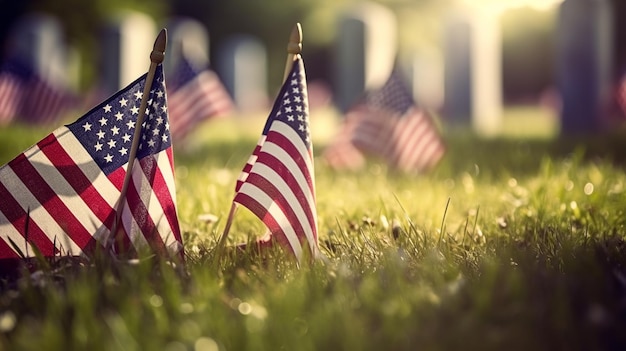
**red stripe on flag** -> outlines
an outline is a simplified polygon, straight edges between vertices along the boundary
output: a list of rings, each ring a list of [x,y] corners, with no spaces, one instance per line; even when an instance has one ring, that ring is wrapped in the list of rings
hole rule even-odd
[[[135,182],[131,181],[129,184],[126,196],[126,200],[130,210],[142,233],[153,250],[160,254],[165,254],[166,252],[164,243],[153,220],[150,215],[148,209],[145,205],[141,197],[141,189],[136,188]],[[155,172],[151,169],[146,170],[144,167],[144,172],[148,178],[149,182],[153,178],[152,173]],[[145,158],[144,160],[149,160],[149,158]],[[155,165],[157,163],[152,160]]]
[[[0,239],[0,263],[2,259],[16,259],[21,258],[18,254],[18,253],[14,251],[10,244],[6,242],[2,239]]]
[[[118,225],[117,229],[117,233],[114,233],[114,244],[116,252],[120,253],[122,252],[127,253],[130,257],[135,253],[134,248],[125,227],[122,225]],[[126,172],[122,166],[111,173],[107,177],[116,188],[120,191],[123,185],[124,180]],[[112,212],[113,216],[113,219],[107,219],[107,223],[113,223],[113,220],[115,220],[117,204],[117,201],[115,208]]]
[[[83,250],[88,251],[94,249],[95,242],[93,237],[77,219],[72,212],[59,198],[57,194],[29,161],[24,154],[21,154],[8,164],[19,177],[32,194],[54,219],[57,223],[70,238],[75,243]]]
[[[294,250],[282,229],[273,217],[264,206],[261,205],[258,201],[246,194],[238,192],[235,198],[237,202],[241,204],[247,208],[259,218],[266,226],[271,233],[272,233],[271,240],[276,240],[282,247],[287,248],[295,255]]]
[[[112,225],[111,216],[111,212],[114,210],[101,195],[99,191],[94,186],[92,181],[87,177],[62,146],[57,141],[52,133],[37,144],[42,152],[51,160],[53,160],[58,171],[63,175],[66,180],[89,207],[94,215],[110,230]]]
[[[151,179],[152,188],[156,197],[173,233],[174,237],[177,241],[182,242],[176,210],[174,206],[174,201],[170,192],[167,182],[166,182],[160,167],[154,167],[156,168],[152,174],[145,174],[148,179]],[[140,163],[142,165],[142,169],[146,170],[143,159]],[[156,156],[149,156],[153,158]]]
[[[3,201],[0,201],[0,212],[2,212],[15,228],[31,245],[36,246],[39,251],[46,256],[54,256],[57,252],[57,251],[52,242],[45,234],[37,224],[31,220],[28,221],[28,233],[26,233],[26,220],[28,215],[26,211],[23,210],[21,206],[8,189],[0,181],[0,197]]]
[[[291,226],[301,242],[305,242],[307,241],[303,227],[292,207],[280,191],[268,180],[261,175],[254,173],[250,174],[248,183],[252,184],[263,190],[278,206],[282,211],[287,219],[288,219]]]
[[[110,173],[107,177],[112,184],[117,188],[117,190],[121,192],[123,185],[126,173],[126,170],[122,167],[121,167]]]
[[[241,174],[239,178],[236,183],[235,192],[238,192],[241,187],[246,180],[247,176],[252,168],[254,163],[250,161],[250,158],[256,157],[259,153],[262,145],[259,142],[255,147],[252,154],[246,164],[245,164]]]
[[[308,167],[303,167],[303,165],[306,161],[302,160],[302,155],[297,147],[293,144],[291,140],[286,137],[282,134],[271,130],[268,134],[268,140],[272,142],[277,145],[288,153],[289,155],[296,163],[306,179],[308,188],[312,190],[314,189],[313,180],[312,176],[309,171]],[[308,154],[309,149],[305,149]],[[273,165],[269,164],[270,168]]]
[[[312,232],[315,240],[317,238],[317,234],[315,231],[315,219],[308,201],[307,200],[307,195],[302,190],[302,185],[296,179],[291,172],[288,171],[286,167],[276,167],[276,165],[280,165],[282,163],[273,154],[263,153],[260,162],[275,170],[280,177],[284,180],[302,208],[312,229]],[[257,185],[272,197],[277,203],[279,198],[288,205],[283,196],[276,187],[264,178],[262,184],[255,181],[256,177],[247,182]],[[286,217],[290,218],[296,218],[295,214],[293,212]],[[276,193],[269,193],[268,190],[274,191]],[[251,177],[256,173],[252,173],[249,177]],[[269,188],[265,188],[266,184]],[[312,180],[306,179],[310,182]]]

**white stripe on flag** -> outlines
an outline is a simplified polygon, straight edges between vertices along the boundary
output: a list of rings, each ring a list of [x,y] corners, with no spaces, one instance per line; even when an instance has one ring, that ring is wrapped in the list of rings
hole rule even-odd
[[[64,176],[59,172],[57,168],[51,165],[52,163],[43,152],[36,152],[40,150],[35,146],[32,154],[28,159],[32,166],[37,170],[40,175],[45,176],[46,181],[51,188],[60,200],[73,214],[87,232],[92,234],[102,227],[103,223],[93,213],[91,209],[74,189],[66,180]],[[83,150],[73,150],[73,153],[79,153]]]
[[[165,150],[157,155],[157,166],[163,177],[165,182],[175,211],[177,212],[177,203],[175,187],[175,180],[173,171],[173,167]],[[163,241],[167,247],[178,252],[181,248],[179,245],[179,241],[173,236],[176,231],[175,228],[172,228],[167,218],[165,217],[163,209],[160,210],[163,215],[162,221],[167,225],[167,231],[160,231],[168,234],[163,239]]]
[[[123,207],[122,214],[120,217],[120,221],[124,228],[133,246],[137,251],[146,250],[150,250],[150,246],[148,242],[142,233],[141,229],[134,217],[127,202]]]
[[[266,209],[269,215],[271,215],[277,223],[285,235],[297,259],[300,260],[302,253],[302,248],[298,238],[291,225],[291,224],[281,209],[276,204],[273,199],[260,189],[254,185],[249,183],[244,183],[240,189],[240,193],[247,194],[261,205],[262,207]]]
[[[50,242],[55,243],[57,249],[63,248],[64,252],[70,255],[78,255],[82,254],[82,250],[77,246],[65,231],[34,196],[17,175],[11,167],[4,167],[2,177],[3,183],[10,190],[12,195],[24,210],[29,210],[29,220],[36,224],[50,240]],[[58,237],[56,233],[64,233],[64,238]],[[64,243],[70,246],[65,248]]]
[[[167,247],[170,243],[166,243],[166,239],[176,240],[170,233],[174,232],[165,216],[163,208],[160,203],[156,193],[154,193],[153,188],[150,182],[143,171],[138,171],[133,174],[132,179],[136,189],[141,189],[141,200],[148,211],[148,213],[154,224],[156,230]],[[159,167],[168,167],[166,169],[171,168],[167,155],[164,151],[149,157],[153,157],[157,168],[163,169]],[[141,167],[138,162],[134,167]]]
[[[16,252],[13,246],[8,239],[9,237],[24,255],[32,255],[33,251],[32,246],[27,242],[22,234],[15,229],[15,228],[2,212],[0,210],[0,238],[2,238],[12,250]]]
[[[288,186],[284,179],[271,168],[263,164],[257,164],[257,168],[255,168],[255,172],[261,175],[277,188],[284,197],[287,203],[294,213],[300,222],[306,236],[308,242],[311,248],[315,248],[316,246],[313,231],[312,233],[312,228],[315,224],[309,222],[308,218],[302,206],[292,190]],[[310,207],[311,204],[311,198],[307,195],[307,202]],[[286,165],[289,170],[293,166]],[[304,194],[307,194],[307,191],[303,189]],[[312,216],[315,216],[314,211]],[[298,181],[301,185],[300,180]]]
[[[287,124],[281,121],[275,120],[270,129],[284,135],[287,139],[291,140],[294,145],[298,151],[302,160],[306,163],[306,167],[310,172],[311,179],[312,183],[312,187],[313,195],[315,192],[315,184],[313,162],[311,155],[309,152],[309,150],[303,142],[300,142],[301,138],[295,130]],[[312,209],[316,208],[313,204]],[[297,140],[297,144],[293,142]],[[298,169],[300,168],[296,166]]]

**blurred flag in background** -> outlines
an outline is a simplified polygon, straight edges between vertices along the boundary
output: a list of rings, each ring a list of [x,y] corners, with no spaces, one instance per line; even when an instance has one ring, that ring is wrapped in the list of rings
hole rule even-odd
[[[208,68],[198,68],[198,64],[189,57],[182,55],[180,61],[173,74],[167,81],[169,113],[170,121],[170,131],[174,139],[181,141],[200,123],[213,117],[228,115],[235,108],[232,100],[216,73]]]
[[[410,91],[404,82],[399,71],[396,67],[386,82],[382,87],[366,94],[363,99],[350,109],[347,113],[343,127],[336,139],[325,152],[324,156],[329,165],[338,168],[354,168],[361,165],[361,158],[355,154],[352,145],[364,153],[375,155],[381,158],[392,167],[407,172],[424,172],[431,168],[438,162],[445,152],[445,147],[437,128],[430,116],[416,105]],[[344,161],[338,162],[336,154],[342,154]]]
[[[23,62],[16,59],[9,59],[0,68],[0,124],[7,124],[13,122],[20,122],[34,124],[49,124],[54,123],[65,116],[68,111],[79,107],[79,100],[77,96],[65,88],[58,86],[42,77],[32,68]]]

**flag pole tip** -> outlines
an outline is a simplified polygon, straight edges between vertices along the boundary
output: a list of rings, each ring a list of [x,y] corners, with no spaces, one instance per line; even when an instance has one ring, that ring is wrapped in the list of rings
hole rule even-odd
[[[300,23],[296,23],[296,25],[294,26],[290,35],[289,42],[287,46],[287,52],[291,54],[300,54],[302,50],[302,31]]]
[[[162,63],[164,59],[167,41],[167,32],[166,28],[162,28],[157,37],[154,44],[153,49],[150,56],[151,61],[155,63]]]

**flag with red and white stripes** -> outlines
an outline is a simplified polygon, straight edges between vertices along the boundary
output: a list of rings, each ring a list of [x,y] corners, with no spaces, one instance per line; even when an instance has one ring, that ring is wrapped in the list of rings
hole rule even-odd
[[[0,69],[0,124],[6,124],[15,120],[26,123],[35,124],[48,124],[56,122],[70,110],[78,107],[78,97],[65,88],[54,84],[43,77],[26,64],[16,59],[9,59]]]
[[[114,242],[110,249],[133,256],[146,249],[160,253],[182,254],[182,244],[176,210],[176,197],[174,179],[172,146],[168,127],[167,102],[162,68],[159,64],[149,96],[143,97],[146,74],[93,109],[73,123],[59,128],[0,168],[0,258],[5,259],[34,256],[34,246],[45,256],[88,256],[96,250]],[[126,195],[116,235],[112,236],[111,231],[128,164],[133,135],[136,128],[143,128],[132,172],[132,178]],[[149,100],[143,125],[136,124],[142,98]]]
[[[297,55],[292,68],[278,95],[258,143],[237,182],[234,202],[242,205],[247,208],[263,222],[271,233],[271,238],[290,251],[300,260],[307,251],[314,257],[319,254],[314,174],[313,153],[309,125],[308,101],[305,71],[301,57]]]
[[[181,140],[195,128],[199,123],[211,118],[228,115],[234,108],[233,101],[215,72],[207,68],[205,69],[198,68],[196,63],[182,54],[180,62],[173,75],[168,82],[169,111],[170,123],[170,132],[175,140]]]
[[[445,152],[445,146],[430,116],[424,111],[417,107],[410,92],[404,83],[398,71],[395,68],[386,83],[380,88],[366,95],[365,99],[348,112],[347,120],[354,120],[355,125],[353,129],[351,140],[354,145],[364,152],[378,155],[393,167],[405,171],[413,171],[422,172],[431,168],[441,159]]]

